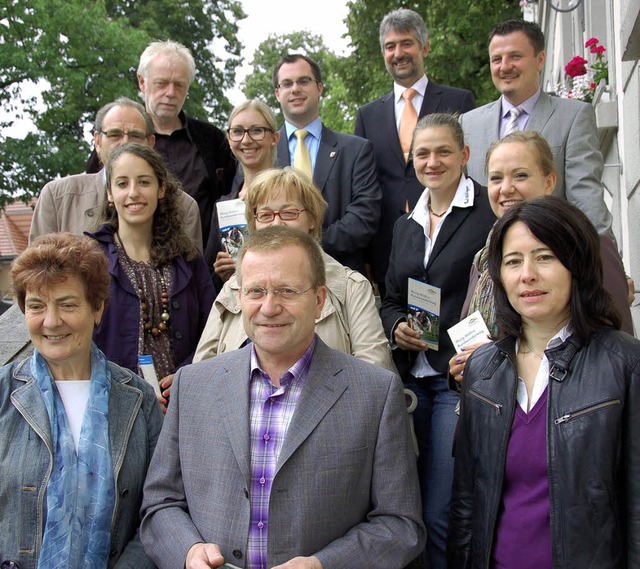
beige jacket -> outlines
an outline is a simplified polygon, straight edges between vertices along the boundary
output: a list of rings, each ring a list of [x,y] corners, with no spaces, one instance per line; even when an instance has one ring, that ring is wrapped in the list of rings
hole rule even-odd
[[[375,304],[371,286],[367,279],[359,273],[344,266],[328,255],[323,253],[325,264],[328,295],[319,319],[316,322],[316,333],[330,347],[352,355],[360,359],[397,373]],[[193,362],[199,361],[240,348],[248,338],[243,326],[239,296],[239,285],[234,274],[225,284],[215,301],[196,351]]]
[[[87,231],[95,230],[100,216],[100,209],[106,197],[104,169],[97,173],[73,175],[51,181],[45,185],[40,194],[33,215],[29,238],[30,242],[37,237],[49,233],[65,231],[80,235]],[[185,192],[180,191],[179,201],[183,214],[184,232],[193,239],[199,251],[203,251],[202,240],[202,231],[198,206],[195,200]]]

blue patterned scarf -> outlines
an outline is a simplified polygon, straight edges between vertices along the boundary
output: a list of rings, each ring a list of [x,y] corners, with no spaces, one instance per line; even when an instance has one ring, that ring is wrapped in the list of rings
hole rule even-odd
[[[109,557],[111,520],[115,501],[115,486],[109,440],[108,407],[110,387],[110,375],[105,355],[92,344],[91,355],[91,381],[87,406],[83,417],[77,454],[63,403],[52,379],[45,358],[35,350],[31,362],[31,370],[41,391],[50,420],[53,449],[53,469],[47,486],[46,503],[46,522],[41,552],[38,561],[38,568],[43,569],[52,567],[94,569],[107,567]]]

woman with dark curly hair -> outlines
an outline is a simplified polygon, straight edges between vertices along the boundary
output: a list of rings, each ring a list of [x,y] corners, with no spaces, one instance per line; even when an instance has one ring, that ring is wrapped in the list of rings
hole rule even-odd
[[[95,342],[111,360],[134,371],[138,370],[138,356],[151,355],[163,391],[161,401],[165,405],[175,369],[191,362],[196,345],[203,329],[214,298],[214,290],[206,263],[184,231],[177,203],[178,182],[169,172],[161,156],[149,147],[137,144],[126,144],[113,151],[106,166],[107,201],[102,212],[103,223],[95,233],[89,235],[97,240],[108,257],[111,277],[111,302],[94,334]]]

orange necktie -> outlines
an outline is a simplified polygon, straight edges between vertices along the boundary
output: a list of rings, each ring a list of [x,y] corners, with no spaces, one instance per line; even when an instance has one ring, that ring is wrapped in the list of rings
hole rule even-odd
[[[405,103],[400,120],[399,135],[400,144],[405,158],[406,163],[408,160],[414,130],[417,123],[417,114],[412,102],[413,97],[418,93],[414,88],[409,88],[404,91],[402,95],[405,101]]]

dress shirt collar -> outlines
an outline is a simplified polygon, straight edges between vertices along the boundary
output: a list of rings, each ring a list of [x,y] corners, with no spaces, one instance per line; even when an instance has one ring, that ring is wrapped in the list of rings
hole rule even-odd
[[[317,336],[315,333],[313,339],[310,345],[300,358],[279,378],[281,387],[286,387],[290,382],[295,381],[299,382],[301,388],[305,380],[311,364],[312,358],[317,342]],[[259,378],[263,378],[273,384],[272,380],[265,371],[261,368],[255,348],[255,344],[253,342],[251,346],[250,374],[251,382]]]
[[[451,203],[443,218],[446,218],[451,211],[453,207],[458,207],[462,208],[473,207],[475,194],[473,181],[462,173],[457,190]],[[409,218],[414,220],[426,230],[429,228],[429,215],[428,211],[429,189],[427,186],[421,195],[413,211],[409,214]]]
[[[321,139],[322,126],[322,122],[320,117],[318,117],[307,125],[301,128],[307,129],[308,133],[314,136],[317,140]],[[295,131],[300,129],[287,121],[285,121],[285,125],[287,140],[290,140],[292,136],[294,136]]]
[[[415,89],[420,97],[424,97],[428,83],[428,79],[426,75],[424,75],[409,88]],[[397,104],[402,99],[402,95],[407,89],[407,87],[402,86],[394,82],[394,100]]]
[[[528,116],[532,116],[531,115],[539,98],[541,93],[539,88],[534,95],[524,101],[520,105],[516,105]],[[511,103],[503,96],[501,96],[501,119],[507,119],[509,114],[510,110],[516,106]]]

